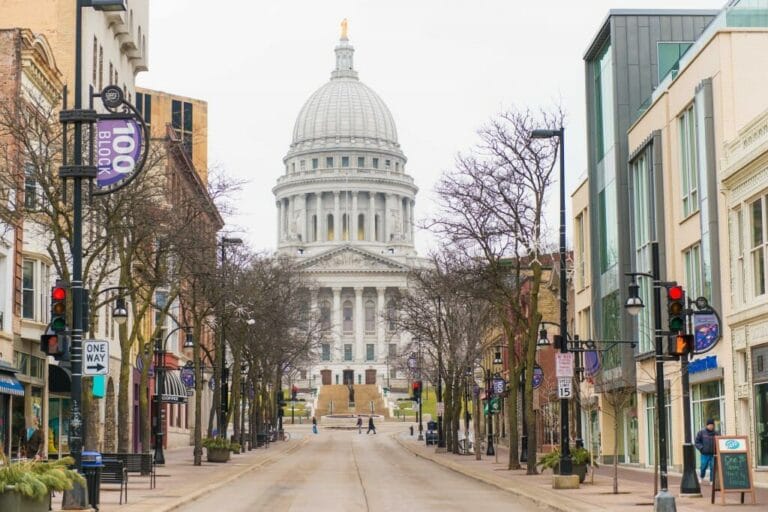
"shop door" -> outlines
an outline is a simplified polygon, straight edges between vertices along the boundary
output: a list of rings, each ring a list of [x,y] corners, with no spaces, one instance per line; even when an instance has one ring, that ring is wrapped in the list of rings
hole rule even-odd
[[[322,385],[331,385],[332,383],[331,370],[321,370],[321,377]]]
[[[370,369],[365,371],[365,384],[374,385],[376,384],[376,370],[375,370]]]
[[[755,404],[756,434],[756,457],[758,466],[768,466],[768,383],[756,385],[754,398]]]

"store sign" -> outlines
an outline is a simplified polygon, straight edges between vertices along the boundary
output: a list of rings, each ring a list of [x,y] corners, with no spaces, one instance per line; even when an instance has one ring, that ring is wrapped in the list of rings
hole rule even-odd
[[[709,351],[717,344],[721,337],[720,321],[717,315],[713,312],[698,312],[693,314],[694,346],[693,354],[701,354]]]
[[[717,368],[718,367],[717,360],[717,356],[713,355],[693,360],[689,362],[688,367],[688,373],[693,374]]]
[[[107,118],[97,120],[96,155],[98,172],[97,177],[97,187],[104,188],[111,186],[129,177],[133,173],[140,158],[142,142],[142,131],[138,122],[132,118],[119,119]]]

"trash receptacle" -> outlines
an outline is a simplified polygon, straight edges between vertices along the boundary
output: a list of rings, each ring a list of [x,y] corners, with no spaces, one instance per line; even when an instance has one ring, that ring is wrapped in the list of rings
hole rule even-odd
[[[101,453],[93,451],[82,451],[81,467],[87,484],[88,501],[92,508],[99,511],[100,495],[101,468],[103,467]]]

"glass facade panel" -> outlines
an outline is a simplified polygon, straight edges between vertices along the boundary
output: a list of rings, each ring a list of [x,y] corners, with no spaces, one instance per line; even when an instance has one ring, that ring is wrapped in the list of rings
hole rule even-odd
[[[654,466],[656,463],[658,444],[656,433],[658,429],[657,421],[655,412],[656,404],[656,397],[655,393],[650,393],[645,395],[646,403],[646,437],[648,457],[647,458],[647,466]],[[671,419],[672,415],[669,392],[665,392],[665,400],[667,435],[667,460],[668,466],[673,463],[672,454]]]
[[[678,69],[678,62],[685,52],[692,46],[692,42],[660,42],[657,44],[658,64],[658,77],[659,83],[663,81],[667,74]]]
[[[633,230],[632,237],[635,254],[635,266],[639,269],[651,269],[651,244],[654,231],[653,226],[655,221],[650,191],[651,187],[651,181],[646,154],[644,153],[631,163],[632,203],[631,213]],[[651,307],[644,307],[637,318],[639,349],[640,353],[650,352],[653,348],[653,320]],[[651,305],[651,284],[649,279],[639,278],[638,283],[640,287],[639,294],[644,304]]]
[[[678,122],[680,145],[680,166],[682,190],[683,208],[683,213],[685,217],[690,215],[699,210],[698,181],[696,127],[694,111],[694,106],[691,106],[679,117]]]
[[[684,252],[686,293],[692,300],[703,295],[702,280],[701,257],[700,245],[696,244]]]
[[[597,161],[601,161],[614,145],[613,122],[614,118],[612,53],[610,43],[606,43],[599,56],[593,63],[594,67],[595,113],[596,117],[595,122],[597,150]]]
[[[598,195],[599,206],[600,254],[601,272],[605,272],[613,267],[618,262],[618,235],[617,216],[616,193],[615,181],[611,181]]]
[[[603,312],[602,319],[602,334],[604,340],[617,340],[621,338],[620,329],[620,319],[621,312],[619,291],[617,290],[602,299],[602,308]],[[615,345],[611,348],[603,353],[603,367],[605,370],[617,367],[621,364],[621,358],[620,345]]]

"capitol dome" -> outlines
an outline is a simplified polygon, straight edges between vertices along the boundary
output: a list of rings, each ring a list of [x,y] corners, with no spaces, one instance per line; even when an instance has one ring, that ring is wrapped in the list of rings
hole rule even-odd
[[[392,114],[382,99],[371,88],[360,82],[353,66],[354,49],[345,36],[335,48],[336,58],[336,69],[332,72],[331,80],[313,93],[303,106],[295,122],[290,153],[342,147],[388,150],[401,154],[395,123]]]

